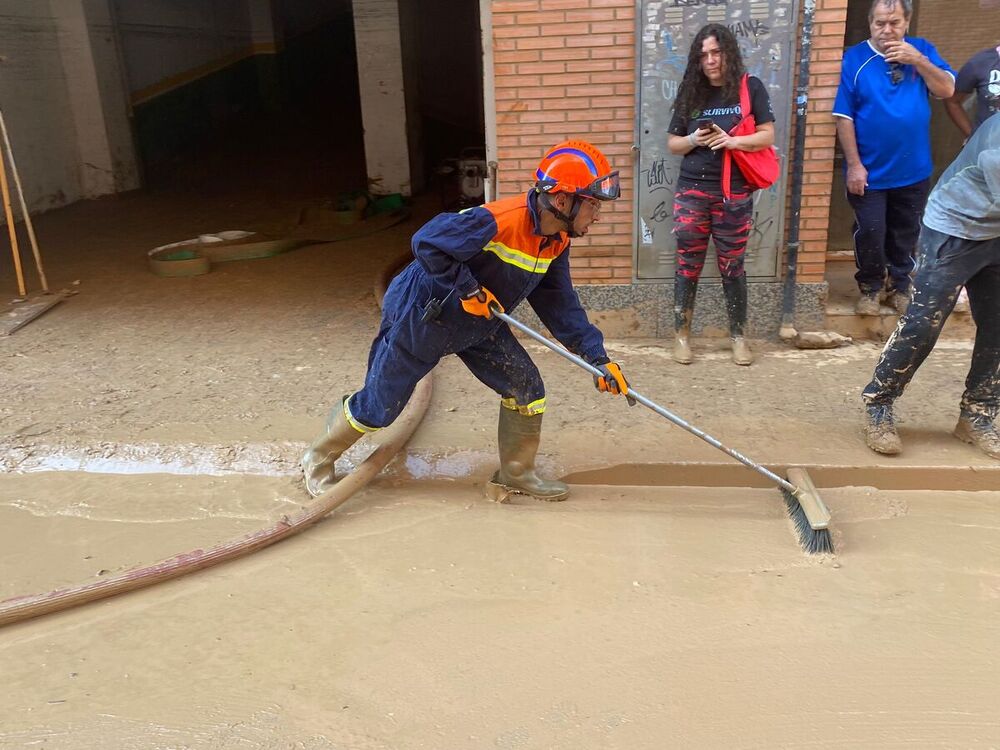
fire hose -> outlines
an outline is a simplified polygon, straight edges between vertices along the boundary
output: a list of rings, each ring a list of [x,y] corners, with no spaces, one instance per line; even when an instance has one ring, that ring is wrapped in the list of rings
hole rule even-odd
[[[283,516],[267,527],[205,549],[197,549],[181,553],[152,564],[127,570],[115,575],[43,593],[20,596],[0,601],[0,627],[135,590],[178,577],[244,556],[304,531],[342,505],[377,476],[402,448],[421,421],[430,402],[433,373],[429,373],[418,385],[401,415],[391,426],[379,432],[377,447],[365,460],[328,491],[297,513]],[[380,271],[375,281],[375,296],[379,304],[391,278],[401,267],[405,258],[401,256]]]

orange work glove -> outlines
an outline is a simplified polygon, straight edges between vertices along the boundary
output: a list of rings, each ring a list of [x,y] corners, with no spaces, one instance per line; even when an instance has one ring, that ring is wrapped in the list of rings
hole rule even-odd
[[[484,287],[480,287],[477,291],[470,295],[461,299],[461,304],[464,310],[471,315],[483,317],[490,319],[492,316],[490,309],[491,304],[495,304],[499,308],[500,312],[504,312],[504,309],[492,292]]]
[[[611,362],[595,366],[604,374],[600,377],[594,375],[594,383],[596,388],[602,392],[607,392],[616,395],[625,395],[630,406],[635,405],[636,401],[628,395],[628,383],[621,370],[620,366],[617,363]]]

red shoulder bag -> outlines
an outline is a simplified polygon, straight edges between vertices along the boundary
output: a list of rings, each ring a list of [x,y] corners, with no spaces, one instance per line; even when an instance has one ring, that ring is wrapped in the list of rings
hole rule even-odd
[[[734,158],[740,171],[751,188],[755,190],[767,188],[776,182],[780,175],[780,163],[775,148],[771,147],[753,152],[731,149],[724,151],[722,178],[723,194],[727,199],[731,197],[731,176],[732,162]],[[740,104],[742,118],[730,132],[732,136],[750,135],[756,132],[756,122],[753,116],[748,87],[748,75],[744,73],[740,86]]]

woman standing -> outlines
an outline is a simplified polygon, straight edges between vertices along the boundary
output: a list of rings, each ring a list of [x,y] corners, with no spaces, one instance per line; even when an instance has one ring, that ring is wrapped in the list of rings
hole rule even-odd
[[[759,151],[770,147],[774,141],[774,119],[767,91],[759,78],[747,78],[752,114],[756,121],[756,133],[736,137],[728,134],[741,121],[740,90],[744,67],[736,38],[725,26],[712,23],[699,30],[689,52],[687,68],[679,88],[669,129],[668,148],[674,154],[683,156],[674,202],[674,230],[677,246],[674,306],[676,339],[672,359],[688,365],[692,360],[689,337],[698,280],[704,264],[710,236],[714,240],[730,326],[733,361],[739,365],[750,365],[754,359],[744,336],[747,316],[747,284],[744,259],[753,213],[752,190],[733,159],[729,200],[723,194],[723,156],[726,150]]]

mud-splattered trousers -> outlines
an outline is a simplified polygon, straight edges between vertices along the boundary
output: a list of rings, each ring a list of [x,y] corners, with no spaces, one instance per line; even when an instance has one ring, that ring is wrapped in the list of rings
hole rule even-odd
[[[456,354],[479,380],[499,394],[503,406],[529,416],[545,412],[545,389],[537,367],[503,321],[471,315],[463,310],[459,298],[481,286],[490,290],[508,313],[526,299],[543,323],[564,346],[597,365],[608,361],[601,332],[589,322],[571,282],[569,267],[569,238],[564,234],[551,237],[541,236],[534,194],[504,199],[457,214],[440,214],[415,233],[412,244],[415,258],[390,284],[384,299],[381,326],[370,348],[365,385],[344,403],[347,419],[359,432],[369,432],[390,425],[402,411],[417,383],[447,354]],[[422,321],[424,307],[431,298],[441,301],[441,311],[433,320]]]
[[[929,179],[911,185],[883,190],[866,189],[863,197],[848,192],[847,198],[855,214],[855,259],[857,270],[855,277],[862,294],[876,293],[885,287],[905,293],[910,287],[910,275],[914,267],[914,256],[921,225],[920,221],[928,198]]]
[[[916,271],[910,305],[883,350],[872,380],[863,391],[863,398],[867,404],[890,404],[899,397],[933,347],[963,285],[967,289],[972,316],[977,326],[975,345],[961,405],[962,413],[996,419],[1000,400],[1000,238],[986,241],[973,241],[950,236],[923,226],[920,233]]]
[[[752,222],[753,202],[752,193],[734,194],[730,200],[725,200],[720,189],[717,194],[698,187],[685,186],[681,182],[674,199],[674,233],[677,245],[677,276],[698,280],[705,262],[709,239],[713,238],[715,242],[718,268],[723,278],[737,278],[745,275],[744,262],[747,242]]]

